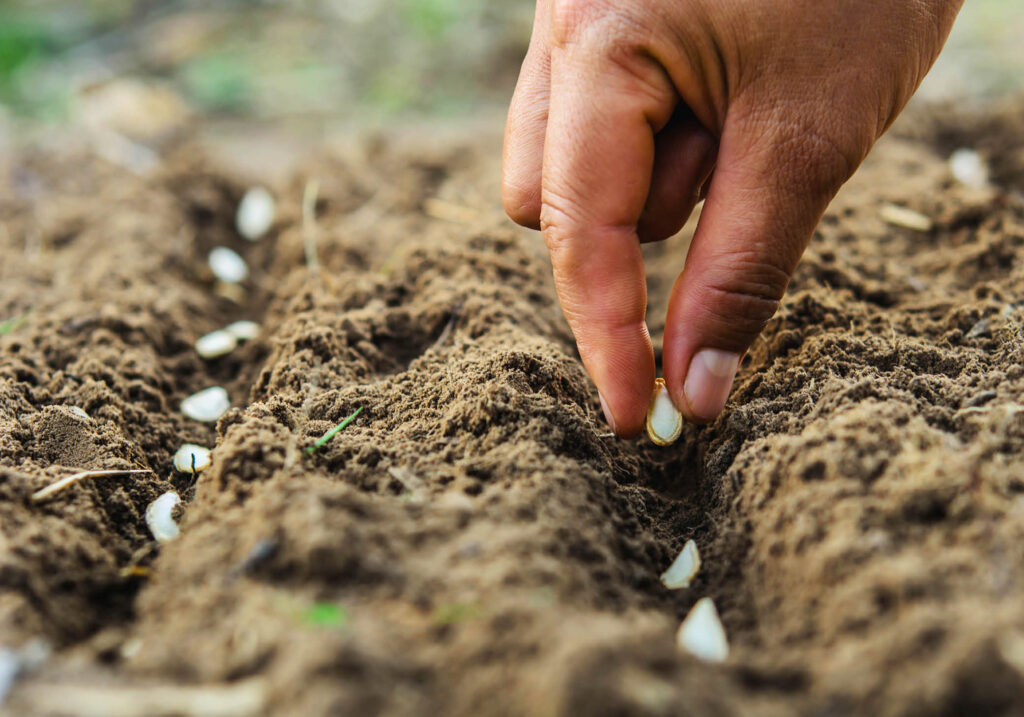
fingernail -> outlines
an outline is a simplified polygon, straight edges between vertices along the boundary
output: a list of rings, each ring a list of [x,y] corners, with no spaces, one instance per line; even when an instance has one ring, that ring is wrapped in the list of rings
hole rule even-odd
[[[695,354],[691,361],[690,366],[684,385],[684,394],[691,410],[696,418],[707,420],[713,420],[724,407],[731,389],[738,367],[740,359],[739,354],[713,349],[702,349]]]
[[[617,433],[616,426],[613,415],[609,409],[605,400],[599,391],[599,400],[606,420],[614,433]]]

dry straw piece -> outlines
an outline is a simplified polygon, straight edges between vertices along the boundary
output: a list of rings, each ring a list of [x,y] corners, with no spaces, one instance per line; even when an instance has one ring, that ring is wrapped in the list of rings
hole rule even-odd
[[[153,472],[145,468],[140,470],[106,470],[86,471],[67,476],[36,492],[31,497],[32,501],[36,502],[41,501],[70,486],[85,479],[99,477],[119,476],[148,473]]]
[[[668,390],[663,379],[657,377],[648,410],[646,421],[646,428],[648,435],[653,442],[660,446],[668,446],[675,442],[681,434],[683,422],[682,415],[676,408],[669,395]]]
[[[674,590],[688,588],[693,580],[697,575],[701,566],[701,559],[695,541],[688,540],[682,550],[670,567],[662,574],[660,579],[667,589]]]

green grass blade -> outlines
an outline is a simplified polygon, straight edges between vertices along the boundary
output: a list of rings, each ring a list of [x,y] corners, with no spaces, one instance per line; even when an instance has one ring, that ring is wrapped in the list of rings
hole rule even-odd
[[[322,436],[314,445],[307,448],[306,453],[311,455],[331,440],[342,430],[358,417],[363,410],[363,407],[359,407],[356,411],[339,424]]]

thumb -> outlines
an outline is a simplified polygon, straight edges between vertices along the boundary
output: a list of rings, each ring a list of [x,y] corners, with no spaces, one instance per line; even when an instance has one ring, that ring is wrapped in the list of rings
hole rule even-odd
[[[666,321],[663,355],[666,382],[674,402],[691,422],[708,422],[718,415],[726,403],[741,357],[775,313],[787,287],[791,275],[829,201],[867,153],[842,147],[859,147],[859,142],[834,142],[816,128],[831,125],[802,118],[813,116],[796,112],[781,118],[775,111],[770,118],[763,113],[743,113],[744,120],[727,119],[722,134],[718,163],[684,269],[672,289]]]

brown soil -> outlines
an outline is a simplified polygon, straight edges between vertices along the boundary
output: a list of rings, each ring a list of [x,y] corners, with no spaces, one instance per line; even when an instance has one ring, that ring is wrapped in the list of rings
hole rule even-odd
[[[15,647],[40,636],[55,648],[45,667],[23,676],[7,700],[6,714],[528,715],[906,715],[1017,714],[1024,710],[1024,421],[1021,322],[1024,318],[1024,125],[1016,111],[913,117],[883,142],[826,215],[779,315],[748,355],[725,415],[668,449],[610,438],[555,301],[540,240],[505,223],[496,202],[497,138],[451,141],[403,130],[322,152],[279,191],[279,217],[271,236],[254,245],[234,235],[233,212],[244,181],[188,143],[154,175],[144,179],[72,149],[25,148],[0,173],[0,317],[25,316],[0,342],[0,644]],[[718,604],[733,652],[726,665],[709,665],[677,652],[673,632],[692,604],[707,594]],[[191,349],[195,338],[240,317],[261,321],[262,335],[227,358],[205,363]],[[653,334],[660,337],[665,293],[685,254],[687,233],[649,249]],[[157,549],[142,519],[147,503],[173,487],[187,500],[180,539]],[[966,190],[953,182],[944,159],[959,144],[991,152],[998,189]],[[244,253],[254,271],[241,294],[218,293],[204,258],[219,243]],[[227,387],[235,406],[214,429],[183,418],[177,404],[190,393],[216,383]],[[262,708],[242,707],[225,691],[191,707],[170,698],[147,708],[130,688],[235,686]],[[320,178],[319,273],[305,268],[299,199],[308,176]],[[689,537],[698,541],[705,567],[690,590],[667,592],[657,578]],[[154,475],[89,479],[37,505],[29,494],[75,469],[151,468]],[[215,446],[214,465],[196,482],[171,470],[172,453],[185,440]],[[882,202],[902,203],[936,219],[925,234],[888,226],[878,216]],[[360,417],[312,457],[303,449],[359,406]],[[215,696],[237,709],[211,712]]]

